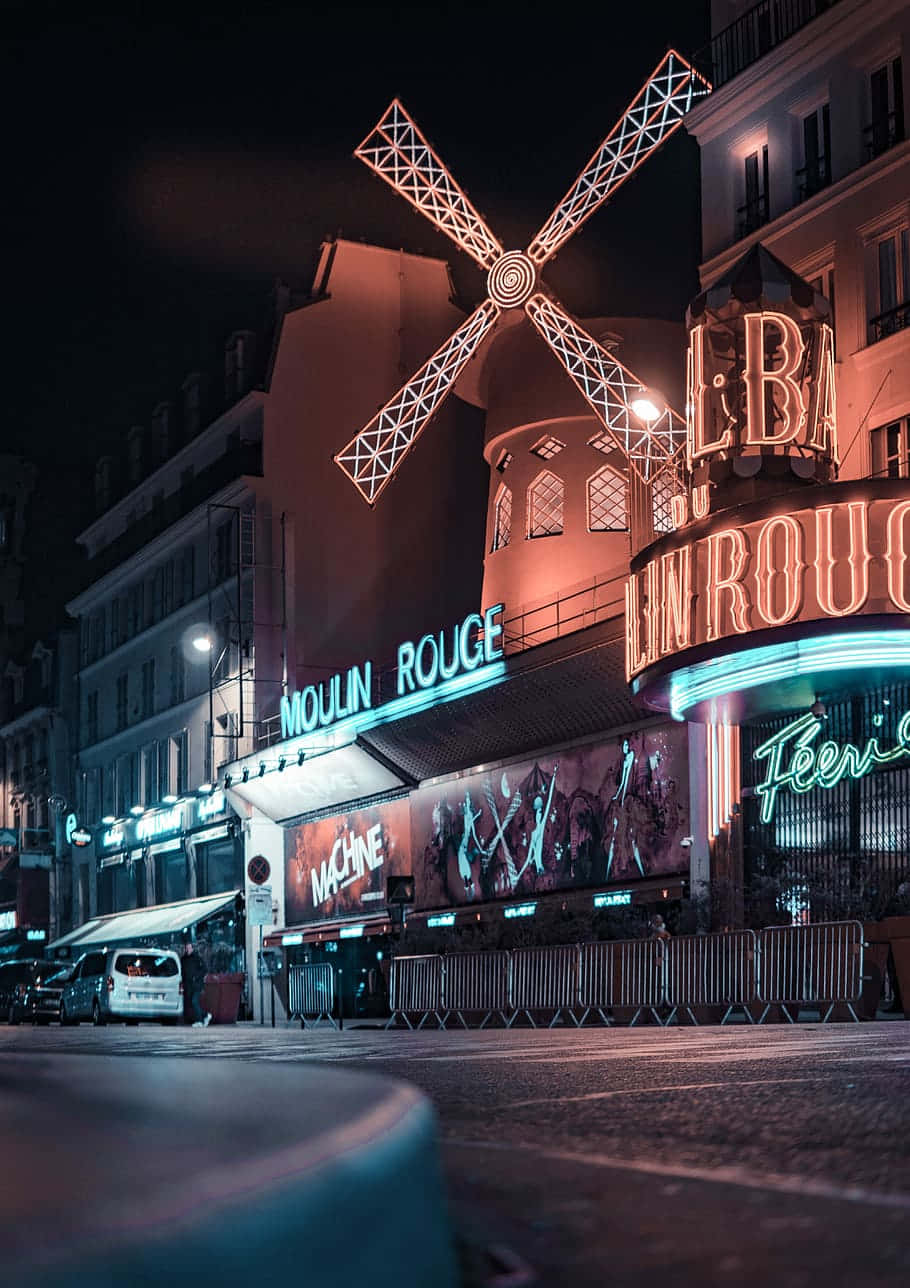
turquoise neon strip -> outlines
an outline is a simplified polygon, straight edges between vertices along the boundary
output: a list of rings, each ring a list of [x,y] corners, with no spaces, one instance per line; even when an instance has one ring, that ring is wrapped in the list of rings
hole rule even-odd
[[[670,680],[670,710],[674,719],[683,720],[686,712],[699,703],[785,679],[831,670],[864,670],[885,667],[910,667],[910,630],[853,633],[848,636],[817,637],[750,649],[706,661],[673,673]]]

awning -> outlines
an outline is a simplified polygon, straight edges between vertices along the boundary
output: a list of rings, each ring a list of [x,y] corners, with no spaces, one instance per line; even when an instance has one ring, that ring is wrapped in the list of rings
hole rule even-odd
[[[122,912],[92,919],[70,933],[47,945],[46,950],[50,952],[63,947],[82,948],[101,943],[108,944],[129,942],[150,937],[177,933],[199,923],[230,905],[241,891],[235,890],[195,899]]]
[[[275,948],[298,946],[304,943],[314,943],[389,934],[392,929],[392,922],[388,914],[375,914],[362,918],[311,923],[304,925],[271,930],[265,936],[264,947]]]

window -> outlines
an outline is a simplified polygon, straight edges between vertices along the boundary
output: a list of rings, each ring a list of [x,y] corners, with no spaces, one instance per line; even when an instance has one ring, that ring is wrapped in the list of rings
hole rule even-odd
[[[120,756],[116,762],[116,777],[115,814],[123,818],[128,812],[131,804],[130,795],[130,773],[128,756]]]
[[[178,795],[188,791],[189,775],[189,769],[188,756],[189,752],[188,741],[188,734],[185,729],[171,738],[174,754],[174,790]]]
[[[902,62],[899,56],[871,73],[869,81],[870,122],[864,132],[867,160],[874,159],[904,139],[904,127]]]
[[[162,797],[173,792],[172,769],[173,759],[171,755],[171,746],[170,739],[166,738],[158,740],[157,747],[157,758],[158,764],[157,781],[159,796]]]
[[[213,738],[213,731],[211,722],[205,720],[203,728],[203,781],[212,784],[214,773]]]
[[[673,531],[675,526],[672,515],[672,497],[681,491],[679,483],[672,470],[666,469],[656,475],[653,481],[651,490],[652,510],[652,523],[655,534],[667,533]]]
[[[180,646],[172,646],[170,653],[170,705],[175,705],[185,700],[185,660]]]
[[[175,606],[174,585],[174,562],[170,559],[162,568],[162,611],[164,616],[170,615],[173,611]]]
[[[889,424],[875,429],[871,432],[872,464],[872,474],[877,477],[904,478],[910,477],[910,417],[905,417]]]
[[[216,546],[214,554],[213,580],[215,584],[219,584],[229,578],[234,570],[234,557],[233,522],[229,520],[219,526],[216,532]]]
[[[592,532],[601,531],[624,531],[629,528],[626,479],[609,466],[605,466],[587,480],[587,498],[588,530]]]
[[[549,435],[545,435],[536,442],[530,449],[531,453],[544,460],[551,459],[564,449],[565,445],[561,440]]]
[[[129,797],[128,802],[129,807],[141,804],[141,754],[137,751],[132,753],[127,757],[129,778],[128,793]]]
[[[179,607],[188,603],[194,598],[194,548],[190,545],[183,549],[177,559],[176,578],[176,601]]]
[[[868,293],[869,322],[867,339],[870,344],[886,338],[910,325],[910,235],[906,226],[879,238],[874,247],[874,258],[870,266],[871,278]]]
[[[145,661],[142,666],[142,702],[141,711],[143,720],[154,714],[155,700],[155,661],[153,657]]]
[[[128,719],[128,673],[123,673],[117,677],[116,686],[116,728],[119,732],[127,727]]]
[[[807,279],[809,284],[816,291],[827,299],[831,309],[830,324],[836,340],[835,307],[835,280],[833,263],[824,267],[812,277]]]
[[[803,201],[831,183],[831,164],[830,113],[829,104],[825,103],[802,119],[803,167],[797,171],[798,200]]]
[[[99,741],[98,699],[99,695],[97,690],[88,693],[87,698],[86,733],[86,745],[91,745]]]
[[[738,210],[738,237],[746,236],[767,222],[769,218],[768,189],[768,147],[766,143],[762,148],[748,155],[744,162],[744,188],[745,202]]]
[[[101,806],[103,815],[109,815],[115,812],[117,803],[116,792],[116,764],[112,763],[102,769],[102,793]]]
[[[564,486],[561,480],[549,471],[543,471],[532,483],[528,493],[528,537],[533,538],[562,534],[563,530],[564,514]]]
[[[492,548],[493,552],[510,544],[511,534],[512,512],[512,494],[509,488],[502,484],[497,491],[494,507],[494,527]]]
[[[613,438],[604,431],[600,431],[588,440],[588,445],[605,455],[610,455],[617,451],[617,445]]]
[[[500,453],[496,463],[496,468],[498,472],[503,473],[507,470],[513,459],[513,454],[504,448]]]

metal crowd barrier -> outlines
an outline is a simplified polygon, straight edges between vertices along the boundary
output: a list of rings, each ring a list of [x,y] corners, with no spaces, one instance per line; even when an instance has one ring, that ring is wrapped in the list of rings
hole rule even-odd
[[[580,1004],[584,1009],[580,1023],[584,1022],[590,1012],[594,1010],[604,1024],[611,1024],[613,1008],[632,1009],[634,1013],[629,1023],[635,1024],[643,1012],[650,1012],[657,1021],[661,1022],[657,1008],[663,1003],[662,944],[660,940],[630,940],[589,943],[581,946]]]
[[[438,1028],[444,1027],[441,1012],[443,1001],[443,958],[438,955],[417,956],[393,958],[391,963],[390,994],[391,1016],[384,1028],[389,1028],[400,1016],[409,1029],[415,1027],[409,1016],[420,1017],[416,1027],[420,1029],[431,1015],[436,1019]]]
[[[526,1015],[532,1027],[538,1027],[531,1011],[554,1011],[548,1026],[553,1027],[562,1013],[567,1014],[575,1025],[580,1024],[573,1008],[579,1005],[580,949],[578,945],[518,949],[511,952],[510,991],[511,1014],[508,1020],[509,1028],[520,1015]]]
[[[827,1021],[838,1003],[845,1004],[855,1022],[858,1018],[853,1003],[859,1000],[862,988],[864,942],[862,925],[857,921],[774,927],[762,930],[759,935],[760,950],[757,995],[764,1008],[758,1023],[763,1022],[772,1006],[777,1005],[791,1024],[795,1022],[789,1007],[817,1006],[823,1022]]]
[[[307,1018],[316,1026],[322,1021],[328,1021],[334,1028],[338,1027],[333,1015],[335,1002],[334,971],[332,964],[327,962],[290,965],[288,974],[289,988],[289,1015],[291,1019],[299,1018],[301,1027],[305,1029]]]
[[[444,961],[443,1006],[443,1025],[452,1014],[465,1028],[469,1027],[464,1013],[483,1014],[479,1027],[483,1028],[493,1016],[498,1016],[508,1026],[506,1012],[510,1007],[509,986],[509,953],[504,951],[475,952],[449,954]]]
[[[673,938],[663,941],[664,1002],[672,1008],[664,1023],[669,1024],[680,1011],[687,1013],[693,1023],[698,1023],[692,1007],[726,1006],[722,1024],[738,1009],[742,1010],[748,1022],[754,1022],[748,1006],[756,1000],[756,968],[757,946],[755,933],[751,929],[726,933]]]

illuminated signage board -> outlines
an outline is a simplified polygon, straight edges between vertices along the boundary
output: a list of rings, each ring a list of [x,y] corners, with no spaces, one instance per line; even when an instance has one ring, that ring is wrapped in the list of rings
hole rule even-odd
[[[0,911],[0,931],[6,931],[16,929],[17,925],[17,915],[14,909]]]
[[[27,932],[26,937],[28,941],[45,941],[48,933],[42,929],[29,929]]]
[[[149,811],[134,819],[124,820],[102,831],[100,835],[100,848],[109,849],[129,848],[135,845],[147,844],[183,831],[185,826],[204,823],[211,818],[224,812],[226,808],[225,792],[219,790],[186,802],[180,802],[166,809]],[[186,821],[185,806],[190,808],[189,822]],[[74,844],[80,844],[74,834]]]
[[[614,891],[595,894],[593,898],[593,904],[595,908],[601,908],[631,905],[632,899],[632,892],[628,890]]]
[[[881,766],[910,757],[910,710],[898,720],[894,746],[881,748],[878,735],[871,736],[862,749],[850,743],[839,744],[831,740],[816,741],[824,725],[824,720],[809,713],[791,722],[754,749],[753,760],[766,762],[765,779],[754,788],[761,801],[761,819],[765,824],[771,821],[778,794],[784,788],[798,794],[804,794],[817,787],[831,789],[845,778],[859,779]],[[877,715],[872,722],[880,729],[883,720]]]
[[[690,470],[706,458],[794,449],[837,463],[833,332],[829,326],[816,320],[801,323],[781,312],[765,311],[746,314],[716,326],[697,324],[690,332],[687,374],[687,445]],[[734,327],[740,344],[730,343]]]
[[[530,917],[536,914],[536,902],[532,902],[504,908],[504,916],[508,919]]]
[[[342,927],[339,932],[340,939],[357,938],[362,937],[365,929],[363,924],[348,926]]]
[[[816,507],[771,514],[750,521],[745,506],[738,522],[717,516],[718,526],[708,533],[680,541],[682,533],[651,548],[656,553],[629,577],[626,589],[627,629],[626,655],[627,673],[630,680],[656,662],[694,648],[790,624],[827,619],[832,622],[857,615],[900,615],[910,613],[910,500],[876,496],[874,483],[866,499],[830,500],[842,488],[856,496],[856,485],[844,484],[815,493]]]
[[[450,927],[455,924],[455,913],[448,913],[427,917],[427,928]]]
[[[424,635],[417,642],[407,641],[398,647],[396,670],[396,693],[399,698],[430,689],[458,675],[468,673],[503,656],[501,637],[503,628],[499,619],[505,605],[499,604],[481,614],[473,613],[449,629]],[[325,728],[373,707],[373,664],[366,662],[317,685],[312,685],[281,698],[280,708],[282,740]]]
[[[304,937],[302,933],[293,933],[282,936],[282,942],[283,946],[298,946],[303,944]]]

